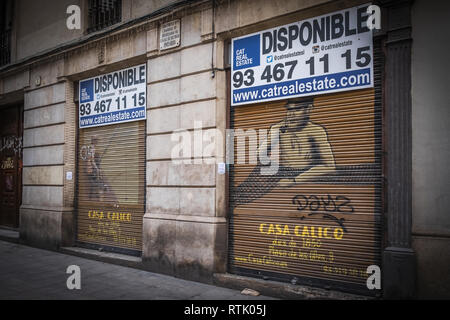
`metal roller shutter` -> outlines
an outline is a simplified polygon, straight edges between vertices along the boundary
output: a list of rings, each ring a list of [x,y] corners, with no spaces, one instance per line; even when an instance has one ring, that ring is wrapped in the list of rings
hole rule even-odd
[[[261,164],[239,164],[237,157],[241,147],[234,143],[234,163],[231,167],[229,205],[230,209],[229,250],[229,271],[233,273],[321,286],[343,290],[370,293],[366,286],[368,265],[380,265],[381,258],[382,170],[381,74],[382,58],[379,42],[374,47],[374,68],[375,88],[316,96],[310,100],[313,106],[309,114],[311,128],[302,133],[298,132],[283,131],[283,124],[288,115],[285,101],[262,104],[231,107],[231,124],[234,129],[242,129],[247,133],[249,129],[270,131],[273,125],[280,127],[280,167],[276,175],[264,176],[260,174]],[[283,184],[306,170],[295,170],[304,167],[306,156],[316,171],[304,182]],[[334,162],[334,168],[329,172],[323,161]],[[245,154],[249,155],[249,141],[245,145]],[[261,140],[258,136],[258,146],[261,147]]]
[[[119,251],[133,253],[141,252],[142,244],[142,219],[144,214],[145,200],[145,120],[120,124],[81,129],[79,133],[78,158],[78,201],[77,240],[82,243],[92,244],[113,250],[119,248]]]

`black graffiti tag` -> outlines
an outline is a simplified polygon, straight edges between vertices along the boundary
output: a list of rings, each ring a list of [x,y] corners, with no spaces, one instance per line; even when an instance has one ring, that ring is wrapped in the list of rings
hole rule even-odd
[[[22,138],[17,136],[5,136],[0,139],[0,152],[2,152],[5,150],[10,150],[14,153],[19,155],[22,150]]]
[[[350,205],[351,200],[345,196],[339,195],[334,198],[330,195],[324,196],[319,197],[315,195],[311,195],[307,196],[301,194],[293,197],[292,202],[293,204],[297,204],[297,210],[301,211],[305,209],[309,209],[311,211],[316,211],[321,210],[328,212],[353,213],[354,209],[352,205]]]
[[[308,208],[310,212],[307,216],[322,215],[324,218],[332,220],[336,222],[343,228],[344,232],[347,232],[344,224],[345,218],[338,218],[331,214],[336,212],[343,213],[353,213],[354,209],[350,202],[352,201],[345,196],[339,195],[334,198],[328,194],[326,197],[322,196],[310,195],[308,196],[300,194],[293,197],[292,203],[297,205],[297,210],[302,211]],[[304,219],[305,215],[299,218]]]

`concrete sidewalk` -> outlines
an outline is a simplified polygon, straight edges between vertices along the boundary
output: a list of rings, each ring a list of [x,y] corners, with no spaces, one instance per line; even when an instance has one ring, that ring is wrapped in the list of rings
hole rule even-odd
[[[0,299],[119,299],[169,299],[192,300],[258,300],[275,299],[267,296],[254,297],[243,295],[239,291],[185,280],[140,270],[77,257],[70,255],[30,247],[10,242],[0,241]],[[65,284],[70,274],[66,274],[66,270],[69,265],[78,265],[81,270],[81,290],[69,290]]]

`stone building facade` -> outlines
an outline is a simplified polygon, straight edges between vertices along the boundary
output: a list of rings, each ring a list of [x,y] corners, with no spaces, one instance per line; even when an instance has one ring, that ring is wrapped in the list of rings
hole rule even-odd
[[[177,142],[172,137],[174,131],[196,132],[200,125],[204,135],[230,128],[230,41],[234,38],[367,3],[359,0],[271,1],[241,0],[219,1],[120,1],[120,20],[95,31],[88,31],[90,1],[6,1],[4,15],[13,19],[4,21],[9,33],[9,61],[0,66],[0,115],[11,109],[18,110],[22,153],[17,158],[17,220],[1,223],[19,232],[21,241],[26,244],[56,250],[77,245],[78,184],[77,177],[79,151],[78,85],[81,80],[141,64],[147,65],[147,92],[145,134],[145,210],[142,220],[140,262],[145,269],[199,281],[214,282],[214,275],[230,272],[230,214],[229,175],[218,173],[218,163],[226,163],[225,134],[210,155],[193,153],[191,163],[174,164],[172,151]],[[382,44],[382,89],[383,166],[381,251],[382,297],[450,297],[450,279],[448,275],[450,222],[446,209],[449,204],[448,165],[448,99],[445,95],[447,77],[444,71],[449,66],[443,46],[449,44],[448,22],[444,14],[450,8],[443,2],[429,3],[418,1],[378,1],[382,15],[382,28],[377,35]],[[164,50],[160,48],[160,33],[163,23],[180,20],[180,45]],[[65,11],[69,5],[78,5],[81,10],[81,28],[69,30],[66,25],[69,14]],[[439,45],[427,35],[442,32]]]

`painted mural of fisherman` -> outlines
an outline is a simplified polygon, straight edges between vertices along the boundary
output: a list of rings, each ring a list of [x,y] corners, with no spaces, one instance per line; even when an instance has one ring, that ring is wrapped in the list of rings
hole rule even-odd
[[[87,165],[86,166],[86,172],[88,177],[89,183],[89,198],[99,199],[101,188],[102,182],[100,166],[100,154],[96,151],[96,147],[98,143],[98,138],[94,135],[91,139],[91,143],[86,158]]]
[[[276,187],[288,187],[297,184],[315,181],[323,177],[334,173],[336,169],[335,160],[325,127],[311,121],[310,116],[313,106],[312,102],[294,98],[286,103],[286,115],[282,121],[271,126],[267,139],[261,143],[258,152],[259,159],[269,156],[272,151],[271,148],[278,147],[279,163],[277,173],[268,177],[261,174],[262,164],[257,165],[243,183],[236,188],[235,195],[235,205],[249,203],[269,192]],[[272,144],[271,137],[278,135],[278,141]]]
[[[279,139],[279,165],[281,178],[277,184],[287,187],[297,183],[310,182],[315,180],[321,176],[327,175],[334,172],[336,168],[335,161],[326,130],[323,126],[315,123],[310,120],[310,115],[314,105],[310,101],[294,100],[289,100],[286,105],[286,117],[280,122],[271,126],[270,133],[267,140],[263,142],[258,150],[259,155],[268,152],[267,148],[272,145],[270,140],[273,130],[278,131]],[[283,173],[291,172],[294,174],[283,177]]]
[[[116,203],[117,199],[109,184],[103,174],[103,171],[101,167],[101,163],[102,157],[97,150],[98,141],[98,137],[94,135],[91,138],[91,144],[86,159],[87,163],[86,168],[86,172],[88,177],[89,185],[89,199],[92,199],[102,201],[112,202]]]

